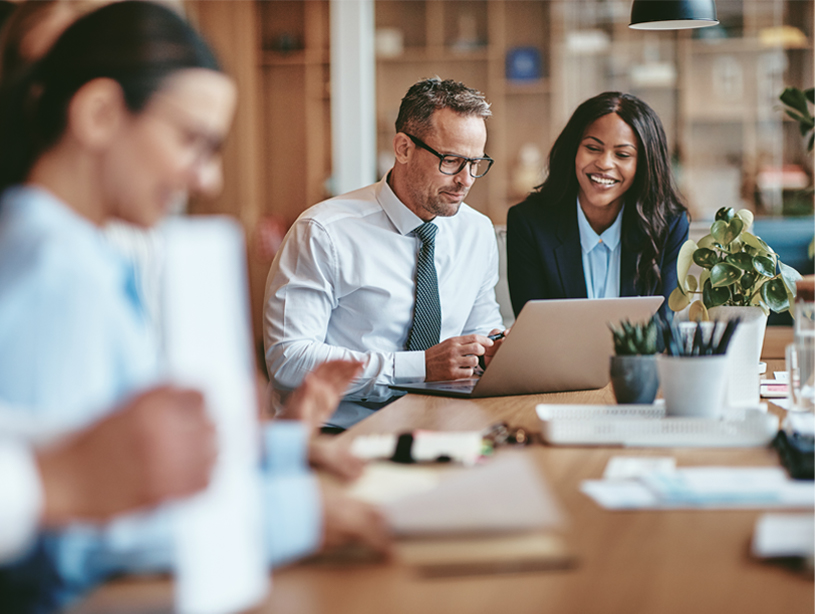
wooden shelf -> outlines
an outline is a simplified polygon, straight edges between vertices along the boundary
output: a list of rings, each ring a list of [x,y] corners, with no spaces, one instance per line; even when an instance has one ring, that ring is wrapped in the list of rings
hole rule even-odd
[[[304,50],[300,50],[289,52],[284,52],[269,50],[263,50],[261,57],[261,65],[266,66],[319,65],[321,64],[328,65],[329,61],[329,55],[327,51]]]
[[[470,51],[457,51],[442,47],[440,48],[410,48],[405,50],[401,55],[395,56],[378,56],[376,59],[377,63],[388,64],[400,64],[424,62],[482,62],[491,59],[491,53],[486,49],[482,49]]]

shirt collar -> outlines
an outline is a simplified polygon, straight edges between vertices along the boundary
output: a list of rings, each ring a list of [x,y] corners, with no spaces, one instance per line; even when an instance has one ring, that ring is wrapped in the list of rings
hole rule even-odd
[[[408,235],[425,221],[420,218],[403,203],[396,195],[388,183],[389,172],[378,184],[376,190],[376,197],[386,214],[397,230],[402,235]]]
[[[600,242],[605,243],[609,250],[615,251],[620,243],[623,213],[625,205],[624,204],[612,225],[599,235],[594,231],[584,213],[578,199],[576,199],[576,204],[578,216],[578,225],[580,236],[581,246],[583,253],[589,253]]]
[[[83,259],[86,266],[107,277],[120,286],[134,303],[140,303],[137,289],[135,267],[125,256],[112,246],[100,228],[74,211],[49,191],[36,185],[28,184],[11,187],[3,195],[3,206],[15,209],[21,214],[26,216],[37,227],[51,231],[63,241],[71,244],[76,257]]]

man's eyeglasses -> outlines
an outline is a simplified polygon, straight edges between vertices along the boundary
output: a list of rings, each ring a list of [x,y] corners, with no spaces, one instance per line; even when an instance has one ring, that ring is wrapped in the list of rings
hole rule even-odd
[[[416,146],[426,150],[432,154],[439,158],[439,168],[440,172],[446,175],[455,175],[462,171],[465,165],[469,165],[469,173],[474,178],[484,177],[492,166],[494,160],[488,156],[481,158],[468,158],[463,156],[448,154],[441,154],[429,146],[420,139],[412,135],[405,133],[413,142]]]

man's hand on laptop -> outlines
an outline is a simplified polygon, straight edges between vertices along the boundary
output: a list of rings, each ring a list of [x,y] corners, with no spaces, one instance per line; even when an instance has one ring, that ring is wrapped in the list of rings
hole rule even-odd
[[[497,329],[493,329],[489,334],[489,338],[493,341],[493,345],[487,348],[484,357],[484,366],[488,366],[492,358],[502,344],[509,333],[510,329],[503,330]]]
[[[460,379],[473,377],[474,371],[478,366],[478,357],[486,354],[493,346],[495,342],[483,335],[473,334],[451,338],[429,348],[425,351],[426,371],[425,381],[442,381]]]

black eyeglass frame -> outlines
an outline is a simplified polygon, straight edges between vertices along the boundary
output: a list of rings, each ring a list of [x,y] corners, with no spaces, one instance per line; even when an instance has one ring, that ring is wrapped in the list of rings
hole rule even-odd
[[[453,176],[461,172],[466,165],[470,165],[468,169],[472,178],[479,178],[485,176],[494,162],[492,158],[485,154],[485,156],[480,158],[470,158],[455,154],[443,154],[438,152],[425,143],[419,138],[404,132],[416,146],[426,150],[432,154],[439,158],[439,171],[443,174]],[[447,158],[454,158],[462,161],[455,172],[448,172],[442,169],[442,165]],[[473,171],[473,164],[483,163],[487,164],[486,170],[482,173],[476,175]]]

